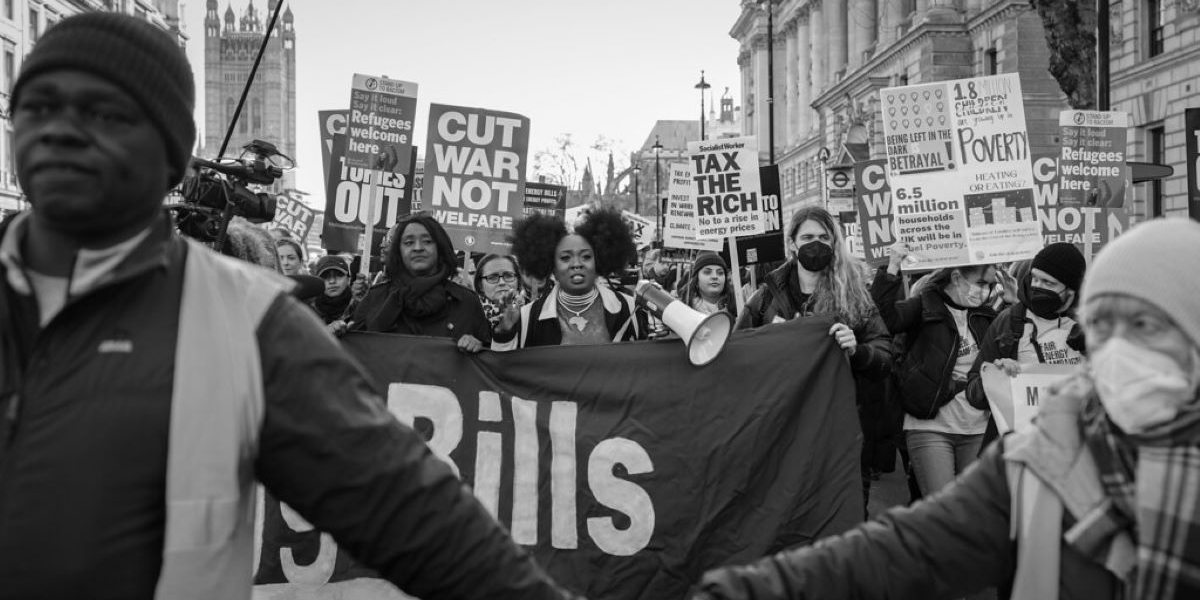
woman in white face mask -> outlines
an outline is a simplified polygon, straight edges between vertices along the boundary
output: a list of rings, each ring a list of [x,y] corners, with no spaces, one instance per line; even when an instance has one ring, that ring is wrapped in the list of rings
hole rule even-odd
[[[698,598],[956,598],[987,587],[999,587],[1000,596],[1016,600],[1049,598],[1144,599],[1200,598],[1200,274],[1192,262],[1200,253],[1200,224],[1186,219],[1160,219],[1141,224],[1108,245],[1094,260],[1082,285],[1081,310],[1090,362],[1044,397],[1033,427],[1002,438],[986,450],[974,466],[938,494],[908,509],[899,509],[853,531],[743,567],[720,569],[706,575]]]

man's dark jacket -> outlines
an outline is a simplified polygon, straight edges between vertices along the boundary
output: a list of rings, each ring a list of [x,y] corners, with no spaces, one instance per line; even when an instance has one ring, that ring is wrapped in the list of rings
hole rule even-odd
[[[0,263],[0,523],[0,598],[153,598],[162,562],[168,432],[174,372],[175,346],[187,246],[164,217],[103,282],[73,297],[45,327],[40,327],[36,300],[11,288],[7,269]],[[394,420],[357,363],[350,359],[307,307],[283,294],[276,298],[254,333],[261,359],[265,404],[254,474],[267,489],[389,581],[421,598],[561,598],[561,593],[412,430]],[[14,226],[0,226],[0,239],[17,233]]]

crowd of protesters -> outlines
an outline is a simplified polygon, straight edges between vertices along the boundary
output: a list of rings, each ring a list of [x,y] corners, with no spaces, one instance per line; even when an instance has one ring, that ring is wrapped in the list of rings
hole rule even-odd
[[[229,261],[178,235],[161,209],[161,197],[181,178],[194,137],[192,71],[177,44],[145,22],[106,12],[65,19],[43,36],[23,64],[11,97],[18,172],[33,208],[0,223],[0,400],[6,424],[0,435],[0,557],[1,596],[75,597],[99,586],[121,597],[244,597],[248,594],[251,476],[393,583],[429,598],[569,598],[507,534],[411,430],[394,419],[334,338],[351,331],[447,338],[466,354],[522,348],[635,342],[656,336],[653,315],[638,303],[622,275],[648,280],[701,314],[725,312],[744,330],[820,316],[833,318],[827,337],[844,352],[854,377],[862,432],[864,502],[874,472],[895,466],[897,445],[912,476],[912,506],[894,509],[847,533],[704,576],[697,598],[955,598],[989,589],[1011,598],[1180,598],[1200,596],[1200,278],[1185,259],[1200,254],[1200,224],[1178,219],[1141,224],[1108,245],[1090,266],[1073,244],[1048,244],[1028,262],[959,266],[911,276],[911,250],[900,242],[872,277],[848,248],[835,218],[819,206],[798,209],[785,232],[789,260],[750,279],[733,271],[719,253],[699,252],[686,264],[670,264],[658,248],[638,249],[618,210],[595,208],[574,223],[538,213],[516,222],[511,255],[467,255],[429,213],[403,216],[382,241],[379,274],[361,278],[347,256],[327,255],[308,265],[302,243],[235,219],[220,250],[245,262]],[[1034,425],[1001,438],[984,378],[997,371],[1013,377],[1033,365],[1075,365],[1078,369],[1045,398]],[[137,368],[111,374],[83,356],[93,350],[131,354],[135,343],[158,350]],[[108,339],[100,324],[115,324],[122,339]]]

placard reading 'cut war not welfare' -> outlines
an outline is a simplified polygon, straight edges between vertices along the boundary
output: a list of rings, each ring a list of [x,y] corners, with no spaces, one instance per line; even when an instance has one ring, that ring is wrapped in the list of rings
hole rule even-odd
[[[692,169],[693,192],[696,204],[697,234],[698,239],[719,239],[764,233],[767,225],[761,215],[763,208],[759,175],[757,138],[743,137],[687,143]]]
[[[910,245],[913,268],[929,268],[1030,259],[1043,245],[1035,208],[1029,146],[1019,80],[1016,73],[885,89],[881,91],[888,177],[891,188],[896,236]]]
[[[489,252],[506,251],[513,221],[522,217],[524,205],[524,175],[529,143],[530,120],[518,114],[478,108],[432,104],[430,110],[423,189],[423,207],[434,212],[436,218],[448,232],[456,248],[471,252]]]

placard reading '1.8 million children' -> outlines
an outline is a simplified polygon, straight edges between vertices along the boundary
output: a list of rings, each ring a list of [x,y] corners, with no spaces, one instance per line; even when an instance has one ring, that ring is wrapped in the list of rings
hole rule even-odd
[[[897,239],[908,243],[911,251],[909,268],[929,268],[1001,262],[1031,258],[1043,245],[1034,202],[1030,152],[1019,80],[1016,73],[885,89],[881,91],[885,141]]]

